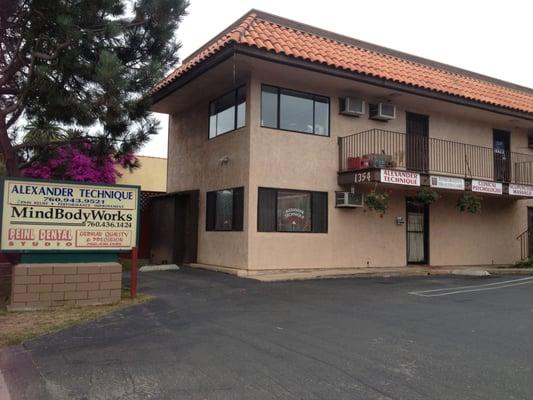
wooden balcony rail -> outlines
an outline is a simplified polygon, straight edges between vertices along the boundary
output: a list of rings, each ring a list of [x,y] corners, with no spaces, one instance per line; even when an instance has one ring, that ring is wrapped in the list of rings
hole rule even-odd
[[[339,171],[344,172],[367,168],[391,168],[409,170],[424,173],[442,174],[463,177],[526,184],[533,184],[533,155],[498,150],[493,148],[474,145],[418,135],[414,135],[378,129],[370,130],[339,138]]]

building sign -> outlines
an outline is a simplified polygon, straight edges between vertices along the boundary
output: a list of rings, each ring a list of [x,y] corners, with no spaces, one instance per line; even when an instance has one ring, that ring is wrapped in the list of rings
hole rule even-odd
[[[105,250],[126,251],[137,245],[139,187],[118,185],[98,185],[65,183],[58,181],[43,181],[16,179],[4,179],[2,191],[2,216],[0,248],[4,250],[40,251],[47,250],[71,250],[84,251]]]
[[[457,190],[465,190],[465,180],[462,178],[449,177],[437,176],[430,176],[430,187],[446,189]]]
[[[533,197],[533,186],[522,185],[516,184],[509,184],[509,195],[519,196],[532,197]]]
[[[414,186],[420,186],[420,174],[412,172],[396,170],[381,169],[381,182],[394,184]]]
[[[502,183],[496,182],[478,180],[472,179],[472,186],[471,190],[474,192],[488,193],[501,195],[503,192],[503,188]]]

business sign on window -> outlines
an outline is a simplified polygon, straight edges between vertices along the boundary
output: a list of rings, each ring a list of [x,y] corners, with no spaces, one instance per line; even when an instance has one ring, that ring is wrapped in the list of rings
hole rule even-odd
[[[311,195],[309,192],[289,191],[279,191],[277,200],[278,212],[278,231],[291,231],[303,232],[311,230],[311,222],[310,218],[311,212]]]
[[[520,196],[529,197],[533,197],[533,186],[514,184],[509,184],[509,195]]]
[[[462,178],[449,177],[437,176],[430,176],[430,187],[437,188],[455,190],[465,190],[465,180]]]
[[[414,186],[420,186],[420,174],[412,172],[396,170],[381,169],[381,182],[386,183],[403,185]]]
[[[4,179],[2,185],[2,216],[0,250],[36,251],[61,250],[94,251],[96,250],[125,251],[137,245],[139,187],[118,185],[99,185],[17,179]]]
[[[502,183],[498,182],[485,181],[481,180],[477,180],[473,179],[472,181],[471,190],[474,192],[487,193],[492,194],[496,194],[501,195],[503,192],[503,187]]]

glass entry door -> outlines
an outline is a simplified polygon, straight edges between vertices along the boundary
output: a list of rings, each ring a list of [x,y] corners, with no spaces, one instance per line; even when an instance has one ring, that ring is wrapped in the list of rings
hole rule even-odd
[[[429,219],[428,206],[421,205],[407,198],[407,208],[406,212],[407,216],[406,220],[407,246],[407,264],[428,264],[428,252],[429,246],[428,223]]]

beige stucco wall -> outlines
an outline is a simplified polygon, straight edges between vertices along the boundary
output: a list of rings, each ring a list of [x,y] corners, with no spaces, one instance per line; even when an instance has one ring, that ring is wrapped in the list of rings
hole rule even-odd
[[[140,167],[131,171],[123,168],[119,168],[119,172],[123,175],[116,180],[118,184],[140,185],[142,191],[166,192],[167,170],[167,159],[163,158],[143,156],[137,156],[140,163]]]
[[[361,209],[338,209],[334,207],[334,191],[343,189],[337,185],[338,155],[337,138],[373,128],[405,132],[405,111],[429,115],[431,137],[491,147],[493,128],[511,130],[511,150],[527,153],[527,125],[518,126],[510,118],[404,94],[391,95],[390,91],[370,89],[358,83],[308,72],[291,70],[287,67],[266,67],[266,63],[258,63],[251,80],[251,153],[250,186],[251,198],[249,260],[249,269],[267,269],[384,266],[400,266],[406,264],[406,225],[396,225],[396,216],[406,217],[405,197],[416,192],[398,187],[392,190],[389,211],[383,218]],[[507,264],[516,261],[519,256],[519,244],[515,237],[526,228],[526,201],[518,201],[507,198],[494,199],[489,197],[484,199],[482,213],[478,215],[460,213],[456,207],[458,195],[454,193],[441,193],[441,199],[430,209],[430,264],[435,265],[458,265]],[[325,234],[262,233],[256,230],[257,186],[327,191],[329,204],[329,232]],[[300,90],[330,97],[331,120],[330,137],[321,137],[260,127],[260,87],[262,83]],[[390,100],[397,105],[397,119],[386,123],[371,120],[366,117],[356,118],[339,115],[338,97],[350,93],[357,94],[369,101]],[[363,192],[370,189],[359,187]]]
[[[485,197],[482,202],[482,209],[480,214],[474,215],[467,213],[460,213],[455,207],[459,194],[447,194],[430,207],[430,261],[432,265],[475,265],[508,264],[517,260],[520,254],[520,243],[514,238],[526,228],[527,222],[527,212],[526,201],[512,201],[507,198]]]
[[[195,93],[200,98],[177,112],[171,110],[172,99],[168,98],[159,110],[170,113],[168,192],[200,189],[200,208],[198,262],[251,270],[273,269],[358,267],[371,266],[402,266],[406,264],[406,225],[396,225],[395,218],[406,214],[405,196],[415,193],[400,187],[392,189],[389,212],[382,218],[362,209],[338,209],[334,207],[334,191],[344,189],[337,186],[338,154],[337,138],[375,127],[405,133],[405,111],[430,115],[430,136],[483,146],[492,147],[492,128],[511,130],[511,150],[527,153],[527,131],[533,128],[533,123],[514,119],[506,116],[379,88],[352,81],[256,60],[247,60],[241,71],[248,86],[246,127],[211,140],[207,140],[208,118],[208,102],[240,82],[232,82],[227,68],[225,80],[220,78],[225,73],[213,71],[196,80],[191,87],[203,88],[203,94],[188,88],[190,94]],[[533,203],[505,198],[484,198],[482,214],[465,216],[456,209],[457,193],[442,193],[441,199],[430,209],[430,262],[434,265],[512,264],[519,256],[519,244],[515,238],[527,225],[526,206]],[[328,234],[295,233],[257,233],[257,187],[267,187],[323,191],[328,191]],[[260,127],[260,87],[262,83],[300,90],[330,97],[330,137],[315,136]],[[245,217],[244,232],[205,232],[205,191],[245,186]],[[397,119],[388,123],[338,115],[338,97],[355,93],[369,101],[390,100],[397,105]],[[211,92],[203,80],[214,83]],[[229,160],[227,164],[219,162],[226,156]]]
[[[168,168],[168,192],[178,192],[192,190],[200,190],[198,246],[198,262],[202,263],[242,269],[246,268],[248,263],[247,254],[248,229],[246,225],[249,202],[245,201],[245,224],[243,232],[226,232],[206,231],[206,192],[216,190],[244,186],[246,196],[248,183],[249,163],[249,118],[248,114],[246,127],[227,133],[210,140],[208,138],[208,103],[222,93],[213,93],[180,112],[170,115],[168,156],[170,161]]]

